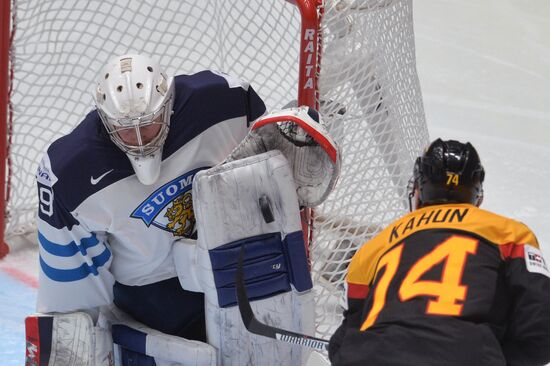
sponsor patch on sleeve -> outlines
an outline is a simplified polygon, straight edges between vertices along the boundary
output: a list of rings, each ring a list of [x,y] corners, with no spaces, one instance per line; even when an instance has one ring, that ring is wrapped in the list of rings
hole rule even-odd
[[[524,247],[525,255],[526,267],[529,272],[542,274],[550,278],[550,272],[540,249],[527,244]]]
[[[56,183],[58,179],[53,172],[51,168],[51,164],[49,158],[49,157],[46,153],[40,163],[36,173],[36,181],[46,186],[51,187]]]
[[[209,70],[213,73],[224,78],[227,82],[230,88],[235,88],[240,87],[246,91],[248,91],[249,86],[250,84],[246,81],[243,80],[239,78],[216,70]]]

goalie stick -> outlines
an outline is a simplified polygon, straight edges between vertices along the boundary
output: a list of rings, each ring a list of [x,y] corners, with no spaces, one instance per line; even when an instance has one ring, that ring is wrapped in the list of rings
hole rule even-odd
[[[262,323],[256,318],[251,307],[246,290],[244,282],[243,266],[245,246],[243,245],[240,251],[236,274],[236,291],[239,310],[244,324],[246,328],[249,332],[289,343],[301,345],[322,351],[327,351],[329,342],[328,340],[318,338],[282,329]]]

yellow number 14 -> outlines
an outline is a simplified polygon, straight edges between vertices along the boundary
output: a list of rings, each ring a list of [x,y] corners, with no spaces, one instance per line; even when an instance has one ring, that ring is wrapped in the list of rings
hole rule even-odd
[[[464,300],[467,294],[467,286],[461,284],[464,269],[468,254],[476,254],[478,241],[471,238],[459,236],[453,236],[437,246],[413,265],[401,283],[398,294],[401,301],[403,302],[419,296],[428,296],[433,297],[427,304],[426,314],[456,316],[461,314]],[[373,304],[361,328],[362,332],[374,324],[379,314],[385,305],[389,286],[398,269],[404,244],[401,244],[384,255],[380,261],[375,276],[375,278],[383,267],[385,270],[374,291],[373,298]],[[424,274],[445,260],[440,281],[429,281],[420,279]]]

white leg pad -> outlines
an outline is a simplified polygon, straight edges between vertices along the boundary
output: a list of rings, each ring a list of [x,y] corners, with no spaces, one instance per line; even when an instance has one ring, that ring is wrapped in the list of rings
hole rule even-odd
[[[26,331],[26,364],[30,365],[39,363],[51,366],[112,366],[114,361],[112,340],[110,330],[101,327],[95,326],[90,315],[83,312],[73,312],[71,313],[37,314],[27,317],[25,321]]]
[[[197,173],[193,183],[193,199],[198,231],[197,260],[198,278],[205,297],[208,342],[218,350],[220,366],[261,365],[302,365],[309,355],[308,349],[249,333],[244,326],[236,303],[235,280],[237,260],[241,247],[245,246],[244,277],[252,308],[258,318],[267,324],[304,333],[314,334],[314,304],[309,271],[305,251],[297,197],[291,169],[285,157],[276,150],[232,162]]]

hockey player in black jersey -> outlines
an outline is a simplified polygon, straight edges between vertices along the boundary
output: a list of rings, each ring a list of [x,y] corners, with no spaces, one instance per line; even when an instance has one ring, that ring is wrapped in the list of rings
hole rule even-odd
[[[519,222],[478,208],[482,201],[484,172],[477,153],[472,144],[436,139],[415,163],[410,195],[416,209],[390,225],[360,249],[353,258],[348,270],[348,305],[343,322],[331,339],[329,353],[333,366],[367,365],[371,366],[386,365],[480,365],[525,366],[546,365],[550,360],[550,273],[535,236],[528,227]]]

